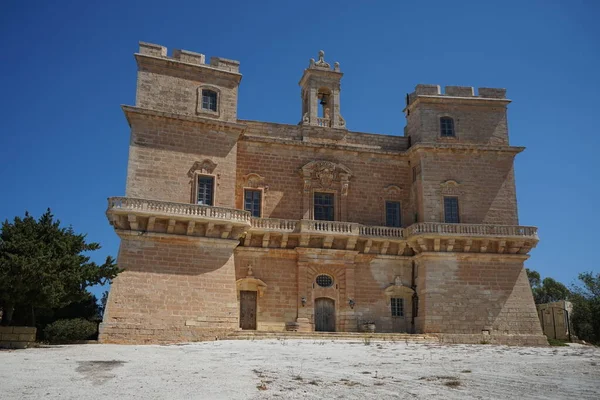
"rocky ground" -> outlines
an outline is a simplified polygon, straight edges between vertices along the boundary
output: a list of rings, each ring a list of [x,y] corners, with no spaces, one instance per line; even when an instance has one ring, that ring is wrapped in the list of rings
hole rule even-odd
[[[430,343],[288,340],[223,341],[163,346],[80,345],[43,347],[24,350],[0,351],[0,399],[276,399],[502,399],[600,399],[600,349],[588,346],[534,348],[485,345],[443,345]]]

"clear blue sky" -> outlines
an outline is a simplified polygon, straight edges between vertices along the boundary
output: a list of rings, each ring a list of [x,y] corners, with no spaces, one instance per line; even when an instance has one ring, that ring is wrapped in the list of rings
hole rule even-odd
[[[140,40],[195,52],[240,60],[243,77],[239,97],[239,118],[296,124],[300,118],[299,79],[310,58],[323,48],[329,61],[340,61],[343,73],[341,108],[350,130],[401,135],[405,122],[402,112],[405,95],[418,83],[496,87],[506,87],[513,102],[509,107],[510,144],[528,147],[516,161],[517,190],[521,225],[538,225],[541,241],[526,265],[569,285],[581,271],[599,271],[598,255],[600,180],[598,111],[600,91],[600,37],[598,1],[559,1],[337,1],[192,1],[188,2],[130,1],[27,1],[5,0],[0,7],[0,219],[12,218],[28,210],[38,217],[48,206],[63,221],[104,246],[94,257],[99,261],[109,254],[117,256],[118,238],[105,218],[106,197],[124,194],[129,132],[120,104],[134,104],[136,67],[133,56]]]

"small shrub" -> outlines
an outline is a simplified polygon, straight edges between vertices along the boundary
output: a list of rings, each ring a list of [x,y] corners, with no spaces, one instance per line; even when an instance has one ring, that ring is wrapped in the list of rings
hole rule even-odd
[[[47,341],[51,343],[70,343],[78,341],[93,339],[97,334],[98,330],[98,324],[99,323],[82,319],[65,319],[61,320],[58,320],[46,326],[44,330],[44,336]]]
[[[547,339],[550,346],[568,346],[564,341],[556,339],[549,338]]]

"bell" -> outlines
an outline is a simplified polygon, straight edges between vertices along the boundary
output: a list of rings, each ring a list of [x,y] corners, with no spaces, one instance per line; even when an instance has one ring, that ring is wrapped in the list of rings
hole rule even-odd
[[[320,105],[322,105],[323,106],[327,104],[326,97],[327,96],[323,94],[321,97]]]

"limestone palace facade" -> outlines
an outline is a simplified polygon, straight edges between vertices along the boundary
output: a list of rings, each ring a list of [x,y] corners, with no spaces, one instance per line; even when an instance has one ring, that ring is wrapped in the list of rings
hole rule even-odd
[[[341,69],[339,63],[329,64],[321,51],[317,59],[310,60],[299,81],[301,101],[300,123],[284,124],[237,119],[238,90],[242,77],[239,62],[182,50],[175,50],[168,56],[166,47],[141,42],[135,58],[138,67],[136,105],[122,107],[131,131],[125,196],[108,198],[107,218],[121,239],[118,262],[125,271],[114,280],[100,332],[100,341],[118,343],[157,343],[221,338],[240,330],[357,332],[374,323],[376,331],[431,334],[446,342],[528,344],[545,344],[524,266],[529,252],[538,242],[536,227],[519,226],[513,160],[525,148],[509,145],[506,89],[445,86],[418,84],[406,98],[404,112],[406,120],[403,137],[351,131],[341,109]]]

